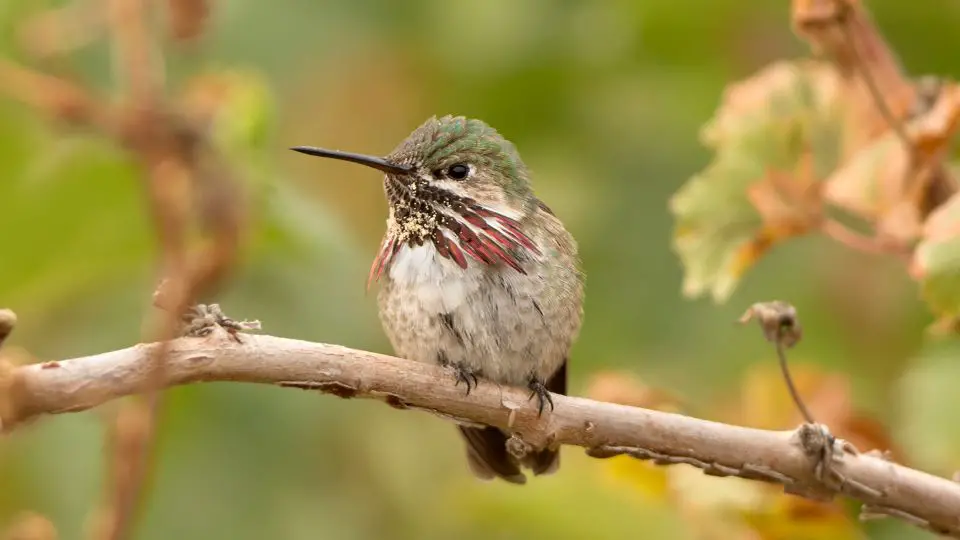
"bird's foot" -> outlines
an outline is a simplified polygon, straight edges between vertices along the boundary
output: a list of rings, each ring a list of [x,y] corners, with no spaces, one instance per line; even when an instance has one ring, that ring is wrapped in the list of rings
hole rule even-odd
[[[543,381],[537,378],[532,378],[529,383],[528,386],[531,392],[529,399],[531,399],[535,396],[537,397],[539,402],[538,407],[538,417],[542,415],[545,405],[549,402],[551,413],[555,407],[550,393]]]
[[[451,366],[453,367],[456,380],[455,386],[459,386],[462,381],[466,387],[466,395],[469,395],[472,388],[476,388],[478,385],[478,376],[474,371],[461,364],[455,364]],[[471,382],[473,386],[471,387]]]
[[[463,382],[466,387],[466,395],[470,394],[471,390],[477,387],[479,381],[477,373],[463,364],[446,361],[441,361],[441,364],[453,370],[453,374],[455,379],[455,386],[459,386]]]

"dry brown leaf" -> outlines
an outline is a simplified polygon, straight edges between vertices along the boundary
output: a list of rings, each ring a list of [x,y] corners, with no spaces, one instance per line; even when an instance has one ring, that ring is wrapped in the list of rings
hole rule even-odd
[[[806,152],[799,160],[794,171],[786,172],[772,169],[760,180],[747,188],[747,198],[760,214],[762,222],[760,230],[748,241],[736,251],[730,270],[737,275],[743,273],[775,245],[786,239],[808,233],[815,229],[819,223],[822,215],[822,201],[820,193],[820,184],[815,177],[813,155]]]
[[[847,134],[846,148],[848,156],[891,129],[890,120],[883,110],[899,122],[913,106],[915,91],[913,85],[905,75],[895,55],[861,3],[856,0],[793,0],[792,19],[795,32],[810,43],[814,50],[832,59],[843,76]],[[885,105],[876,104],[877,95],[882,96]]]
[[[891,134],[871,146],[863,149],[835,171],[826,181],[823,195],[828,202],[870,220],[877,220],[889,213],[905,194],[905,174],[909,161],[908,153],[895,134]]]
[[[914,200],[908,198],[899,201],[884,215],[880,218],[876,225],[876,233],[878,237],[887,239],[898,245],[905,245],[919,237],[921,230],[922,217],[921,210]]]
[[[960,125],[960,85],[950,84],[942,87],[939,97],[930,110],[910,121],[905,127],[905,133],[913,145],[913,150],[906,148],[898,135],[891,131],[885,136],[859,152],[825,182],[825,198],[834,204],[875,222],[879,235],[904,242],[920,237],[922,221],[929,205],[927,198],[928,188],[934,180],[945,181],[942,177],[938,179],[940,163]]]
[[[922,162],[927,162],[932,159],[940,156],[949,144],[960,125],[960,85],[952,83],[942,85],[936,99],[933,103],[931,108],[919,117],[916,123],[911,122],[908,127],[918,159]]]
[[[955,90],[942,88],[940,82],[925,78],[915,83],[910,80],[863,5],[858,0],[794,0],[792,11],[793,25],[796,33],[808,41],[814,49],[832,59],[842,76],[842,97],[844,116],[843,165],[828,179],[824,194],[827,201],[857,214],[873,223],[878,237],[899,246],[907,245],[919,236],[922,221],[930,210],[943,202],[956,190],[951,177],[940,165],[946,145],[956,132],[957,110]]]
[[[813,155],[807,151],[800,159],[794,171],[790,172],[770,170],[763,179],[748,188],[747,194],[750,201],[760,214],[764,222],[764,230],[769,231],[773,242],[785,237],[805,233],[818,223],[821,216],[822,207],[819,186],[815,173]]]

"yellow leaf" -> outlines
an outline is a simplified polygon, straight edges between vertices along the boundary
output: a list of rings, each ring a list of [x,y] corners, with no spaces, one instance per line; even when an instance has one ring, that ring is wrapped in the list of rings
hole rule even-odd
[[[723,540],[732,538],[782,540],[821,539],[851,540],[862,538],[856,523],[847,516],[840,504],[816,502],[784,494],[781,487],[733,478],[718,478],[706,476],[700,470],[685,466],[670,468],[669,478],[673,499],[684,516],[693,523],[700,539]]]
[[[848,516],[840,505],[835,503],[822,503],[780,493],[776,493],[766,499],[766,504],[758,508],[750,509],[742,513],[744,521],[764,540],[853,540],[865,538],[857,523]]]
[[[606,473],[618,483],[625,485],[635,494],[641,497],[656,500],[665,499],[669,491],[668,476],[668,469],[662,466],[658,466],[648,461],[643,461],[627,456],[617,456],[605,460],[604,467]]]
[[[591,379],[585,395],[593,399],[614,403],[639,407],[679,412],[680,399],[671,393],[645,385],[637,376],[627,372],[604,371],[594,375]],[[644,498],[657,499],[664,499],[668,491],[667,469],[661,466],[657,466],[647,461],[642,461],[626,456],[618,456],[604,461],[605,471],[614,481],[627,483],[632,492]]]

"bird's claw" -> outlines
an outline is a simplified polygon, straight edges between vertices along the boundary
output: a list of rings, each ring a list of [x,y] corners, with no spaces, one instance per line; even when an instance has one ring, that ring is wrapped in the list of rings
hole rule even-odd
[[[459,386],[460,383],[464,383],[466,387],[466,395],[470,394],[471,390],[478,386],[479,380],[475,372],[466,367],[461,364],[451,364],[450,367],[454,370],[455,386]]]
[[[546,386],[541,380],[535,378],[530,381],[528,386],[531,391],[531,393],[528,399],[532,399],[536,395],[539,401],[538,408],[538,417],[542,415],[545,406],[548,402],[552,413],[554,409],[554,404],[550,393]]]

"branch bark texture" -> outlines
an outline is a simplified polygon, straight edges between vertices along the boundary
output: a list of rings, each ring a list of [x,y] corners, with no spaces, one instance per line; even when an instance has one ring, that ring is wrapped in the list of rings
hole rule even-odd
[[[835,442],[820,427],[807,424],[794,431],[769,431],[729,425],[674,414],[574,397],[554,396],[555,409],[539,416],[525,389],[498,386],[484,381],[467,396],[444,368],[339,346],[260,335],[243,335],[240,343],[220,329],[204,337],[186,337],[171,341],[164,383],[166,387],[201,382],[226,381],[269,384],[317,390],[346,398],[374,398],[397,408],[424,410],[458,422],[491,425],[514,432],[519,447],[541,448],[547,445],[574,445],[586,448],[589,455],[600,458],[623,454],[665,465],[683,463],[701,468],[708,475],[740,477],[783,484],[789,493],[823,499],[839,493],[864,502],[863,518],[881,515],[897,517],[937,533],[960,538],[960,484],[892,463],[876,453],[862,454]],[[0,377],[0,426],[5,432],[40,416],[86,410],[116,398],[137,393],[151,374],[151,356],[159,346],[156,342],[87,357],[8,368]]]

